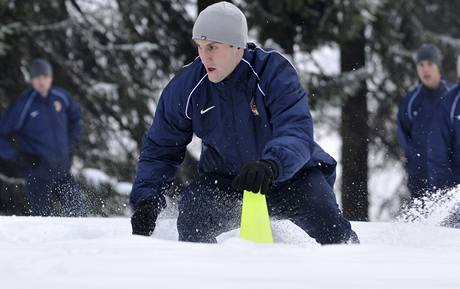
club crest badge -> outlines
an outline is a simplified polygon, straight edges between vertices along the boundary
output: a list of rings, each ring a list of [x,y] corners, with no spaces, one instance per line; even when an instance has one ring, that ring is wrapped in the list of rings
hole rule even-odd
[[[259,116],[259,112],[258,112],[256,104],[254,98],[252,98],[250,102],[250,108],[254,116]]]
[[[60,112],[62,110],[62,106],[61,102],[56,100],[55,102],[54,100],[54,107],[56,111],[56,112]]]

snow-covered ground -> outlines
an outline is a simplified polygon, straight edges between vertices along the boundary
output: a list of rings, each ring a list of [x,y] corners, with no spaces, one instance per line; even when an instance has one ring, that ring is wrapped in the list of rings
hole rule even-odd
[[[390,288],[394,289],[423,288],[460,288],[460,230],[444,228],[420,223],[366,223],[356,222],[352,224],[361,238],[362,245],[342,245],[320,246],[289,221],[279,221],[272,223],[276,243],[272,245],[258,245],[238,239],[238,229],[221,235],[218,244],[201,244],[178,242],[174,219],[161,218],[153,237],[131,236],[129,218],[51,218],[29,217],[0,217],[0,288],[6,289],[27,288],[67,289],[74,288],[201,288],[251,288],[325,288],[329,289],[348,288]]]

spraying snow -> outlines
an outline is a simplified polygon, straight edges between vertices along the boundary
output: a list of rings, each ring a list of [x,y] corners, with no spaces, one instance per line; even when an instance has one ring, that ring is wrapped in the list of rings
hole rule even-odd
[[[401,216],[397,220],[404,222],[418,223],[435,226],[438,225],[460,228],[460,185],[448,190],[439,190],[434,193],[415,200],[411,203],[407,204],[402,210]]]

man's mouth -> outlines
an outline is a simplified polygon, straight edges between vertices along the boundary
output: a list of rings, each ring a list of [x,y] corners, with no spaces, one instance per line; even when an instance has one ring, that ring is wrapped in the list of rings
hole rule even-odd
[[[212,72],[216,70],[214,67],[208,67],[208,72]]]

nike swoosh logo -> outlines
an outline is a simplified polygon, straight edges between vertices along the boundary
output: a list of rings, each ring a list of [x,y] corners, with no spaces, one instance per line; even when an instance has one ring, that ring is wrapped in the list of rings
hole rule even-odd
[[[34,117],[38,116],[39,112],[40,111],[36,110],[32,112],[31,111],[30,115],[32,118],[36,118]]]
[[[200,111],[201,115],[202,115],[214,108],[216,107],[214,106],[210,106],[212,107],[209,107],[203,110],[203,109]]]

